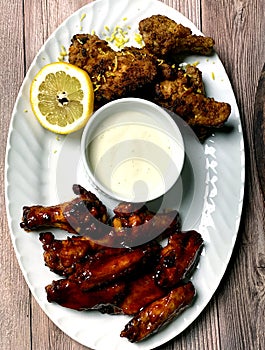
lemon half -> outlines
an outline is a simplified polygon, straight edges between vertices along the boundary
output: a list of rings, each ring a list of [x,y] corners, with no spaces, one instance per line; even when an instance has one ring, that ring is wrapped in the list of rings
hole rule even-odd
[[[36,75],[31,83],[30,94],[30,101],[33,112],[40,123],[43,127],[53,132],[61,134],[68,134],[82,128],[87,122],[93,112],[94,102],[94,95],[93,86],[89,76],[85,71],[71,64],[64,62],[54,62],[43,67]]]

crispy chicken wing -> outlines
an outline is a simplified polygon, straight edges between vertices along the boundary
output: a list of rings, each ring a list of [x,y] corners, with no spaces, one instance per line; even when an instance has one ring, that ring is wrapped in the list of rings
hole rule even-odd
[[[154,100],[160,105],[174,112],[184,119],[191,127],[205,127],[209,128],[222,126],[228,118],[231,112],[231,107],[228,103],[215,101],[213,98],[209,98],[205,96],[204,87],[199,69],[193,66],[189,65],[184,69],[179,69],[176,80],[165,80],[156,84]]]
[[[34,206],[23,206],[23,216],[20,225],[24,230],[29,231],[35,230],[47,227],[59,228],[60,229],[65,230],[71,233],[78,233],[82,232],[84,234],[88,231],[93,231],[97,222],[106,223],[108,219],[107,211],[105,205],[92,193],[79,185],[73,185],[73,190],[77,197],[71,201],[56,205],[47,207],[38,205]]]
[[[151,17],[141,20],[139,24],[139,30],[148,51],[160,58],[165,57],[170,57],[184,53],[193,53],[207,55],[211,54],[213,50],[214,42],[212,38],[208,37],[193,35],[190,29],[179,24],[167,17],[162,15],[153,15]]]
[[[121,333],[121,337],[125,337],[131,342],[137,342],[142,340],[154,333],[164,326],[177,316],[182,310],[191,304],[194,298],[195,294],[195,289],[192,283],[188,281],[188,283],[180,286],[170,291],[167,295],[156,300],[150,304],[145,307],[129,321],[126,325],[124,329]]]
[[[95,109],[114,99],[129,96],[135,96],[147,99],[176,113],[188,123],[202,141],[211,133],[213,128],[222,126],[231,113],[231,106],[227,103],[219,102],[206,97],[200,70],[188,66],[185,72],[178,69],[180,54],[193,53],[207,55],[213,53],[214,40],[208,37],[193,35],[190,29],[162,15],[154,15],[139,22],[139,29],[145,44],[144,48],[127,47],[119,51],[113,50],[106,41],[95,35],[83,34],[77,34],[72,39],[72,43],[69,49],[69,62],[87,71],[94,85],[95,99]]]
[[[156,274],[155,279],[158,285],[165,288],[170,288],[174,287],[182,280],[187,277],[187,276],[195,265],[198,255],[200,252],[203,245],[203,240],[200,234],[193,230],[192,231],[182,232],[176,233],[170,236],[167,245],[162,249],[160,261],[156,267]]]
[[[95,106],[97,108],[105,103],[118,98],[129,96],[154,81],[157,74],[157,63],[156,58],[145,49],[139,49],[132,47],[117,51],[112,50],[106,41],[101,39],[97,35],[82,34],[78,34],[73,37],[71,45],[69,49],[69,62],[87,71],[91,79],[94,86],[95,98]]]

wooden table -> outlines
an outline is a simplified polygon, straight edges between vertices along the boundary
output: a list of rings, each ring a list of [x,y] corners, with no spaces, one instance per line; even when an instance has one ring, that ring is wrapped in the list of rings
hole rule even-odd
[[[178,10],[190,19],[204,34],[214,37],[217,51],[226,69],[232,84],[240,110],[245,138],[246,154],[246,183],[244,207],[238,237],[230,263],[217,291],[209,304],[196,321],[177,338],[159,348],[163,350],[176,349],[203,350],[217,349],[226,350],[258,350],[265,349],[265,237],[264,226],[265,222],[264,197],[259,178],[265,171],[261,168],[262,162],[257,164],[255,160],[254,141],[258,149],[261,144],[258,139],[264,132],[255,133],[255,121],[254,104],[257,85],[265,59],[265,2],[261,0],[246,1],[242,0],[211,1],[207,0],[164,0],[163,2]],[[21,0],[1,1],[0,43],[0,96],[1,100],[0,109],[1,113],[0,128],[1,178],[0,183],[2,195],[0,199],[1,217],[0,264],[1,268],[0,283],[1,288],[0,311],[0,348],[4,350],[48,349],[73,350],[86,348],[71,339],[57,328],[42,311],[32,296],[20,271],[11,242],[5,213],[4,190],[4,164],[5,148],[11,114],[16,97],[27,70],[38,50],[49,36],[66,17],[90,1],[84,0],[58,1],[48,0],[43,1]]]

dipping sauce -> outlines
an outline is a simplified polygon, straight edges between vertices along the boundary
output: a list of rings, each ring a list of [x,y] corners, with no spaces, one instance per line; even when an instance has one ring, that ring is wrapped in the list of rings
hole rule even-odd
[[[161,125],[150,115],[134,110],[124,110],[108,116],[96,129],[86,148],[86,155],[88,164],[95,179],[111,193],[115,196],[120,199],[137,202],[145,201],[149,198],[155,198],[166,192],[174,183],[181,171],[184,157],[183,143],[181,134],[171,130],[172,125],[166,128]]]

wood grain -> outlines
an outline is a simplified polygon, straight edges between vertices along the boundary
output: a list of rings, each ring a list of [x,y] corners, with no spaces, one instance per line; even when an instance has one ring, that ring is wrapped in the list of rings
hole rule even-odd
[[[264,198],[265,196],[265,159],[264,155],[265,143],[265,65],[264,65],[260,76],[256,93],[255,101],[254,118],[254,126],[253,130],[254,134],[254,149],[256,157],[257,168],[260,182]]]
[[[264,229],[265,223],[264,200],[264,130],[264,91],[261,87],[255,95],[259,79],[265,60],[265,2],[258,0],[251,1],[243,0],[163,0],[166,4],[178,10],[186,16],[207,35],[214,37],[217,51],[227,71],[239,105],[245,138],[246,158],[246,184],[244,205],[239,234],[230,264],[216,293],[209,304],[195,322],[179,336],[167,344],[162,345],[158,350],[253,350],[265,350],[265,334],[264,330],[265,310],[265,238]],[[0,262],[2,270],[0,277],[1,292],[0,309],[1,325],[0,330],[1,348],[7,350],[19,349],[24,350],[83,350],[86,348],[71,339],[57,328],[42,311],[30,293],[19,268],[11,243],[5,210],[4,193],[4,168],[5,150],[11,114],[16,97],[27,70],[33,59],[44,42],[63,20],[89,1],[82,0],[62,1],[45,0],[41,1],[29,0],[11,0],[7,2],[0,0],[0,37],[1,41],[0,52],[0,131],[0,184],[1,188],[0,207],[3,214],[0,218],[2,233],[0,243]],[[263,85],[263,75],[259,83]],[[256,112],[254,112],[256,95]]]

